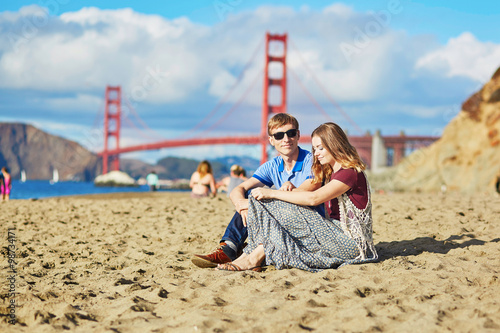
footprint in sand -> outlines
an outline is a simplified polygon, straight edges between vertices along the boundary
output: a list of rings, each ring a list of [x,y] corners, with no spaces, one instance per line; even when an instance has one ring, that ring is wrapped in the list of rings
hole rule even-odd
[[[159,297],[163,298],[167,298],[169,293],[168,291],[162,288],[161,288],[158,294]]]
[[[137,296],[133,298],[133,302],[135,303],[132,307],[131,305],[131,310],[138,312],[143,312],[147,311],[148,312],[152,312],[154,309],[154,304],[157,304],[152,302],[151,302],[140,297]]]
[[[226,301],[219,297],[215,297],[214,299],[215,305],[220,307],[224,306],[228,304]]]
[[[325,304],[316,302],[315,300],[311,299],[307,301],[307,306],[312,307],[328,307]]]
[[[134,284],[135,282],[131,280],[123,278],[120,278],[119,280],[115,282],[114,286],[123,285]]]
[[[354,292],[356,295],[362,298],[364,298],[372,294],[374,292],[368,287],[364,287],[366,288],[356,289]]]

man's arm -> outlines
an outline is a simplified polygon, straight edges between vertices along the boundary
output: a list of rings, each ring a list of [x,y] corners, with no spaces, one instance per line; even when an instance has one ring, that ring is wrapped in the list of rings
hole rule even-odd
[[[262,187],[265,185],[257,179],[252,177],[242,183],[232,190],[230,194],[230,198],[237,211],[241,213],[240,211],[244,209],[248,209],[248,199],[245,198],[245,194],[250,190],[257,187]]]
[[[236,210],[242,217],[244,225],[246,226],[246,220],[248,209],[248,199],[245,198],[245,194],[250,190],[257,187],[262,187],[265,185],[260,181],[253,177],[251,177],[231,191],[230,198]]]

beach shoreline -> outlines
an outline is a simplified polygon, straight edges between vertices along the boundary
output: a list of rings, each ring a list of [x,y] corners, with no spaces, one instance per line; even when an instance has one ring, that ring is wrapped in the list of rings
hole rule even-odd
[[[3,261],[1,292],[2,297],[0,331],[5,332],[51,332],[68,329],[79,332],[230,332],[272,332],[279,331],[290,332],[415,331],[434,332],[449,330],[456,332],[495,331],[500,329],[498,268],[500,264],[500,197],[495,193],[468,195],[457,193],[399,193],[373,194],[374,239],[380,258],[378,262],[310,273],[296,269],[276,270],[271,266],[261,273],[253,272],[230,273],[198,268],[189,261],[193,253],[208,253],[216,246],[234,212],[229,200],[225,195],[193,201],[188,192],[120,193],[69,196],[34,200],[14,200],[1,204],[2,255],[7,259],[13,248],[16,258],[14,274],[7,260]],[[16,324],[8,324],[14,299]],[[11,296],[12,283],[7,280],[15,274],[14,292]]]

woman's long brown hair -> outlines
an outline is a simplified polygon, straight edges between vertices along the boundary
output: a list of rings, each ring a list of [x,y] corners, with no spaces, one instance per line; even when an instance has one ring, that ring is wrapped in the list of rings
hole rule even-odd
[[[200,176],[200,180],[201,179],[207,174],[211,174],[212,173],[212,169],[210,163],[207,161],[205,160],[201,162],[200,163],[197,168],[197,170]]]
[[[355,147],[351,145],[345,133],[339,125],[329,122],[321,125],[314,130],[311,137],[319,137],[321,140],[323,148],[327,150],[340,165],[344,168],[352,168],[359,172],[365,170],[366,166],[359,156]],[[329,182],[333,170],[330,164],[322,165],[317,159],[314,155],[312,169],[314,177],[313,183]],[[314,146],[313,148],[313,155],[314,153]]]

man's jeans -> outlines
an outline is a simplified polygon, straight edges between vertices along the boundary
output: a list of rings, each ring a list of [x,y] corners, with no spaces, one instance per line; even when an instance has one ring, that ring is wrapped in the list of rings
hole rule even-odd
[[[247,229],[244,225],[241,215],[237,211],[233,217],[226,230],[222,238],[221,242],[228,240],[234,243],[237,247],[237,251],[241,250],[246,239],[248,235]]]

